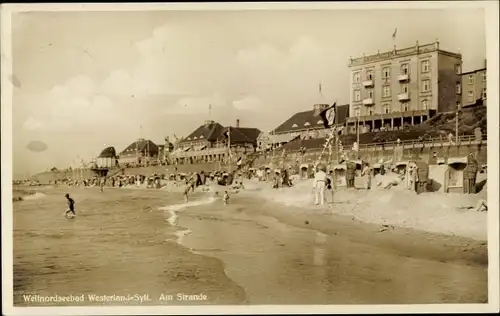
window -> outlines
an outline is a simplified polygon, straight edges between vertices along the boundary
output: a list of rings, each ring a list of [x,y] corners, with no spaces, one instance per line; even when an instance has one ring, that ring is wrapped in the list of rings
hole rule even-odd
[[[410,74],[409,73],[409,67],[407,63],[403,63],[405,64],[401,64],[401,74],[406,75]]]
[[[354,116],[360,116],[360,108],[358,107],[359,108],[355,108],[354,111]]]
[[[483,72],[482,75],[482,81],[485,82],[486,82],[486,72]]]
[[[370,108],[369,113],[370,116],[373,115],[373,109],[372,111]]]
[[[462,83],[458,82],[456,84],[456,94],[461,94],[461,84]]]
[[[424,72],[429,72],[430,70],[430,64],[429,60],[423,60],[421,63],[421,71]]]
[[[361,99],[361,92],[358,88],[358,90],[354,90],[354,94],[353,95],[354,101],[360,101]]]
[[[353,75],[353,83],[359,83],[360,81],[360,72],[358,71],[359,72],[354,72]]]
[[[470,85],[474,84],[474,77],[473,75],[469,75],[468,78],[468,84]]]
[[[407,112],[409,110],[409,106],[408,103],[403,103],[405,104],[401,103],[403,111]]]
[[[474,100],[473,91],[468,91],[468,96],[467,98],[468,102],[473,102]]]
[[[388,114],[389,112],[389,104],[384,104],[383,107],[383,113]]]
[[[422,103],[422,110],[427,110],[429,108],[429,104],[427,99],[423,99],[421,103]]]
[[[483,88],[482,91],[482,98],[485,99],[486,99],[486,88]]]
[[[367,70],[366,73],[366,79],[369,80],[373,80],[373,71],[371,70]]]
[[[385,79],[391,78],[390,77],[390,68],[388,67],[384,67],[382,71],[383,77]]]
[[[401,84],[401,93],[408,93],[408,88],[409,90],[408,84]]]
[[[366,97],[370,99],[372,99],[374,95],[373,89],[367,89],[366,93]]]
[[[457,75],[461,74],[461,66],[460,64],[456,64],[455,67],[455,72]]]
[[[429,92],[431,89],[430,84],[430,80],[427,79],[422,81],[422,91],[425,92]]]
[[[391,90],[389,85],[385,85],[384,87],[383,85],[383,97],[390,97],[391,95]]]

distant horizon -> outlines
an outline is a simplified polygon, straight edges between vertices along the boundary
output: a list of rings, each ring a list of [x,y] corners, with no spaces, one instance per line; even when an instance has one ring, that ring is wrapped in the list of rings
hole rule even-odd
[[[311,109],[315,103],[349,104],[349,59],[393,50],[394,45],[398,49],[439,42],[442,50],[462,54],[463,72],[483,68],[486,57],[485,11],[481,7],[449,9],[312,10],[216,11],[25,12],[12,15],[13,82],[13,174],[15,178],[22,178],[56,167],[61,170],[77,163],[77,156],[89,162],[106,147],[113,146],[119,152],[140,136],[160,145],[166,136],[184,137],[209,118],[225,126],[233,125],[238,118],[242,127],[254,127],[266,133],[278,126],[295,113]],[[40,141],[47,145],[47,150],[34,152],[25,148],[30,141]],[[397,28],[396,38],[391,37]],[[317,91],[320,83],[323,91]]]

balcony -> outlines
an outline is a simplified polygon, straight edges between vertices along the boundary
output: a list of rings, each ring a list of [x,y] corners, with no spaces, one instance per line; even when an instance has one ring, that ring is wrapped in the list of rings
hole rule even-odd
[[[409,93],[402,93],[398,94],[398,100],[401,101],[406,101],[410,100],[410,98]]]
[[[398,80],[401,82],[405,82],[409,80],[409,75],[407,74],[401,74],[398,76]]]
[[[372,87],[374,85],[374,81],[372,79],[368,79],[366,80],[362,82],[364,83],[362,83],[364,87]]]
[[[363,105],[370,106],[374,104],[374,102],[373,98],[366,98],[364,99],[363,100]]]

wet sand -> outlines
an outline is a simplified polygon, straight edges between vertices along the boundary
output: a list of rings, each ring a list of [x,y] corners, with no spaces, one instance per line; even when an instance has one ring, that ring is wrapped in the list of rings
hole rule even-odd
[[[109,295],[148,294],[151,300],[145,303],[153,305],[206,304],[364,304],[431,303],[479,303],[487,301],[487,245],[478,241],[396,228],[380,233],[379,226],[360,223],[349,218],[330,214],[327,209],[316,209],[305,215],[303,210],[285,207],[252,197],[250,192],[232,196],[230,205],[224,206],[221,201],[177,210],[175,223],[168,222],[173,213],[159,208],[182,202],[180,194],[171,194],[159,190],[109,189],[101,194],[97,188],[68,189],[77,203],[77,218],[69,220],[61,216],[66,207],[62,189],[49,190],[44,198],[14,204],[14,302],[16,306],[27,306],[21,294],[27,292],[43,295],[96,293]],[[194,294],[203,293],[207,295],[207,301],[158,301],[161,293],[174,295],[178,293]],[[192,232],[182,238],[182,247],[175,234],[186,229]],[[207,199],[203,193],[195,193],[193,200]],[[85,305],[98,304],[85,301]]]

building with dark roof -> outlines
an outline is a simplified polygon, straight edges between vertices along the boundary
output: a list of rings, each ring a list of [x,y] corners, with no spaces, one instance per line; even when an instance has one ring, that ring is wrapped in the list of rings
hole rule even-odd
[[[150,140],[143,139],[141,138],[127,146],[119,155],[119,160],[120,164],[125,163],[138,163],[140,164],[146,161],[149,161],[153,159],[157,159],[159,152],[159,148],[155,143]]]
[[[115,148],[113,147],[108,147],[103,150],[97,158],[95,162],[95,163],[98,168],[109,168],[113,167],[118,164]]]
[[[177,164],[188,163],[222,161],[227,160],[229,152],[228,145],[230,142],[231,153],[238,155],[255,151],[257,144],[257,140],[261,132],[258,128],[239,127],[239,120],[236,121],[236,126],[224,127],[220,124],[211,120],[207,120],[204,124],[200,126],[194,131],[180,141],[172,155]]]
[[[296,113],[272,131],[270,135],[261,135],[262,138],[267,137],[271,146],[277,147],[298,138],[302,139],[317,138],[325,138],[327,130],[324,127],[322,119],[319,115],[321,111],[329,107],[329,104],[315,104],[312,110],[300,112]],[[349,114],[349,105],[336,105],[336,119],[337,125],[344,125]]]

